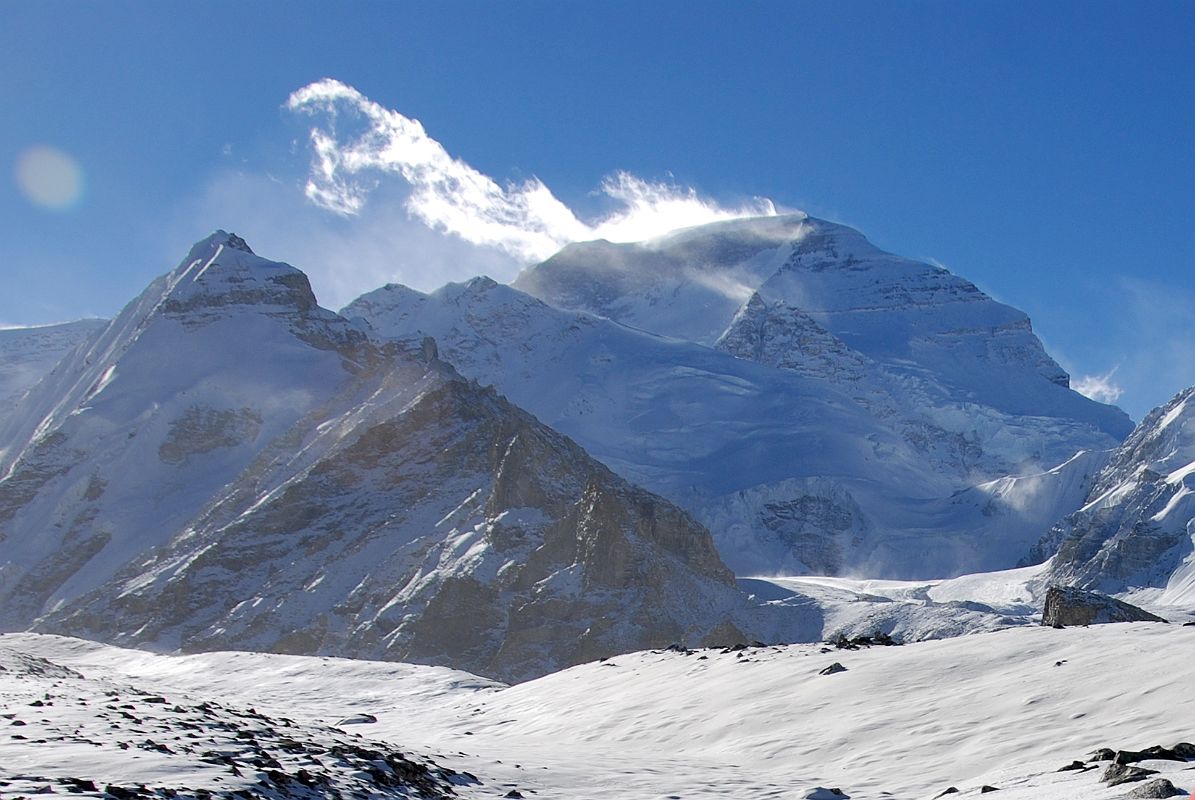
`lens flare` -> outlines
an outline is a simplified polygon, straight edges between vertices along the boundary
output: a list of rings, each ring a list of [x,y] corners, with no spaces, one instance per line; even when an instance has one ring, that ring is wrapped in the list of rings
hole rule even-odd
[[[49,146],[38,145],[27,148],[17,159],[15,173],[18,187],[30,202],[45,209],[55,211],[65,211],[76,205],[83,196],[84,178],[80,166],[69,154]]]

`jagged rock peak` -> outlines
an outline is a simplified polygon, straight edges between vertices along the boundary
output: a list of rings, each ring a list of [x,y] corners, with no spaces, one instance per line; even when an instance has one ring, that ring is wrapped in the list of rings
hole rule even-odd
[[[193,248],[214,249],[220,246],[241,251],[252,255],[254,252],[245,240],[236,234],[218,228],[213,233],[197,242]]]
[[[195,244],[185,259],[167,276],[161,311],[168,313],[185,313],[234,305],[258,305],[285,306],[308,312],[316,307],[316,299],[306,275],[290,265],[257,257],[242,237],[220,230]]]
[[[253,254],[253,250],[249,246],[245,240],[233,233],[228,233],[228,246],[248,253]]]

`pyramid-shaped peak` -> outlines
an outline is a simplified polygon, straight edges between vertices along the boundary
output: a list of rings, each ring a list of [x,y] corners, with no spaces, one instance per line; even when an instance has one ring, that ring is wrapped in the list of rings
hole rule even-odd
[[[167,278],[166,296],[163,311],[175,312],[231,305],[277,305],[295,307],[303,312],[316,307],[316,299],[305,274],[290,265],[261,258],[254,253],[244,239],[233,233],[218,230],[194,245],[186,257]]]
[[[208,236],[196,242],[192,250],[202,250],[213,251],[221,247],[237,250],[253,255],[253,251],[246,241],[235,233],[231,233],[222,229],[218,229]]]

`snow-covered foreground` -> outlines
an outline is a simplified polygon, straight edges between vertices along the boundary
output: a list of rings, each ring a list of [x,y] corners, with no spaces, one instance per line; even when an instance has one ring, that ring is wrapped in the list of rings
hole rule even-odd
[[[978,794],[983,785],[998,787],[1002,798],[1121,798],[1141,783],[1110,787],[1098,780],[1107,762],[1085,771],[1056,771],[1102,747],[1136,750],[1195,738],[1190,709],[1195,706],[1195,628],[1177,625],[1123,624],[1061,630],[1027,627],[903,646],[839,650],[818,645],[632,654],[580,666],[511,688],[449,669],[388,663],[241,653],[163,656],[56,637],[17,633],[0,637],[0,664],[14,665],[27,653],[85,675],[0,673],[1,712],[29,723],[0,732],[0,780],[19,774],[62,775],[105,782],[238,788],[232,783],[211,785],[213,775],[231,776],[193,758],[115,744],[145,739],[122,716],[97,721],[98,707],[76,702],[112,690],[133,698],[129,686],[161,696],[185,711],[206,702],[294,725],[293,739],[369,741],[480,779],[454,787],[462,797],[502,797],[513,789],[537,798],[804,797],[814,787],[839,787],[853,798],[934,797],[953,785],[963,797]],[[1141,761],[1188,793],[1195,783],[1195,762]],[[162,726],[157,741],[171,746],[170,736],[208,736],[211,731]],[[329,727],[360,713],[376,716],[376,723]],[[53,706],[29,706],[48,692],[56,697]],[[142,694],[130,714],[148,714]],[[847,669],[835,674],[819,674],[836,661]]]

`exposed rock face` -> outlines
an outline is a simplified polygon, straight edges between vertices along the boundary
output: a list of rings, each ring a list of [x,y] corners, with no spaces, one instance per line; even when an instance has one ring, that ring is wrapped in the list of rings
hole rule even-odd
[[[1086,625],[1136,621],[1165,622],[1165,620],[1128,603],[1095,593],[1071,587],[1053,587],[1048,588],[1044,605],[1042,624],[1056,626]]]
[[[151,286],[94,344],[40,386],[23,446],[11,456],[0,486],[0,620],[6,628],[62,632],[116,643],[190,650],[236,649],[397,659],[448,665],[518,681],[601,656],[670,644],[728,643],[746,638],[733,621],[746,604],[706,531],[681,509],[616,477],[572,442],[438,360],[435,347],[376,341],[343,318],[317,307],[301,272],[254,256],[240,239],[221,233],[198,245],[180,267]]]
[[[159,449],[159,457],[164,463],[177,464],[194,455],[200,455],[221,447],[232,447],[255,438],[263,423],[260,415],[255,409],[216,409],[194,406],[171,423],[169,432]]]

